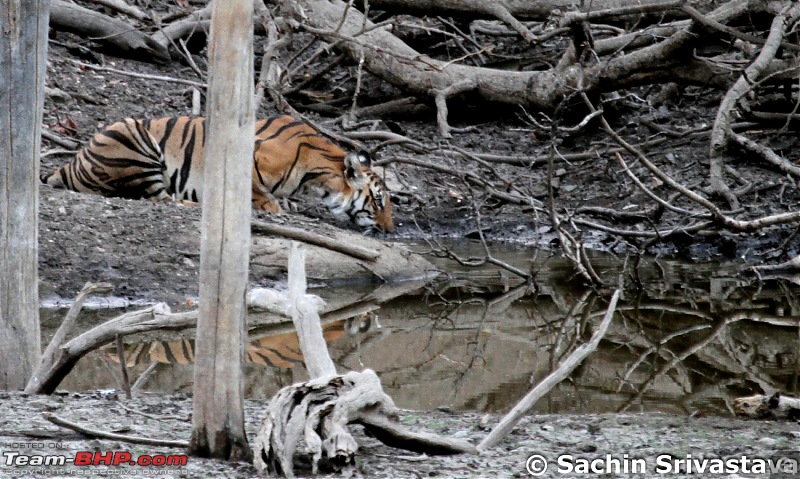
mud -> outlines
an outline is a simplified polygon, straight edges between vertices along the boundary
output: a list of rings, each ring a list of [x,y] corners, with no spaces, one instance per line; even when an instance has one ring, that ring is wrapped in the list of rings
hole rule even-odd
[[[480,455],[441,456],[426,457],[389,448],[362,433],[359,426],[353,426],[359,446],[357,470],[361,478],[385,478],[455,477],[464,478],[513,478],[532,477],[525,468],[528,458],[536,454],[544,456],[551,464],[543,477],[588,477],[584,474],[560,473],[568,468],[556,462],[559,456],[570,455],[575,458],[561,460],[578,466],[578,458],[592,460],[610,455],[624,464],[627,460],[644,459],[645,465],[641,474],[625,474],[620,477],[705,477],[687,472],[685,461],[679,471],[674,465],[676,460],[731,459],[740,461],[743,456],[751,462],[749,471],[759,472],[754,464],[757,459],[798,460],[796,444],[800,431],[794,422],[763,422],[724,418],[691,418],[657,414],[587,414],[583,415],[542,415],[526,418],[499,445]],[[52,424],[41,416],[47,412],[90,428],[133,436],[188,441],[191,433],[191,398],[185,395],[171,396],[147,395],[131,400],[120,399],[113,393],[98,391],[83,393],[60,393],[50,397],[28,396],[17,393],[0,393],[0,455],[13,451],[37,455],[60,454],[73,459],[79,451],[101,452],[129,452],[135,459],[144,455],[182,455],[184,449],[137,445],[115,440],[93,439]],[[229,477],[244,478],[259,477],[251,465],[190,457],[183,467],[99,466],[72,466],[50,467],[52,474],[40,475],[34,466],[0,466],[1,477],[105,477],[124,474],[140,477],[188,478]],[[499,416],[439,411],[427,412],[403,411],[400,419],[407,427],[465,439],[477,444],[499,420]],[[265,401],[245,401],[246,430],[251,440],[263,420]],[[744,474],[744,477],[769,477],[768,465],[766,474]],[[301,478],[309,472],[298,469]]]

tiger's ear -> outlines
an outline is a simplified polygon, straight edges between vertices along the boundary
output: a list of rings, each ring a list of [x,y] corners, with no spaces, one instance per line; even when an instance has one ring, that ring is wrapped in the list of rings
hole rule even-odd
[[[368,152],[364,150],[362,150],[357,153],[357,156],[361,163],[368,168],[372,168],[372,159]]]
[[[367,185],[368,181],[367,175],[361,170],[362,160],[362,151],[357,154],[349,154],[344,157],[344,174],[346,182],[356,189],[360,189]],[[366,155],[368,159],[370,157]]]

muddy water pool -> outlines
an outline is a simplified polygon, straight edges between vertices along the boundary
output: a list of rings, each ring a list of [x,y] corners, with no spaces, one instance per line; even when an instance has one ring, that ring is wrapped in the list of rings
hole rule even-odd
[[[367,368],[377,370],[385,389],[400,407],[418,410],[505,411],[590,336],[605,312],[608,298],[620,282],[626,285],[612,325],[596,352],[534,408],[539,413],[598,413],[624,410],[681,414],[694,413],[729,415],[731,398],[755,392],[774,391],[795,392],[800,364],[800,304],[792,278],[749,281],[739,274],[747,265],[732,262],[695,264],[649,258],[636,262],[631,258],[594,254],[593,265],[608,286],[595,290],[580,286],[567,260],[542,251],[493,246],[492,254],[517,268],[536,272],[533,285],[495,267],[465,268],[444,260],[432,260],[444,272],[436,281],[379,304],[378,308],[350,319],[330,321],[324,327],[332,357],[342,371]],[[125,359],[132,382],[139,379],[143,391],[174,393],[191,391],[194,344],[190,335],[143,342],[134,336],[125,338]],[[287,327],[252,333],[246,352],[246,396],[253,398],[269,398],[281,387],[306,378],[296,336]],[[122,375],[119,355],[113,343],[84,357],[60,388],[69,390],[119,388]],[[342,289],[325,288],[312,291],[331,301],[345,293],[369,296],[376,286],[359,285]],[[48,310],[42,313],[45,340],[65,312]],[[88,311],[80,321],[84,327],[119,311]],[[454,249],[460,256],[483,256],[481,246],[461,243]]]

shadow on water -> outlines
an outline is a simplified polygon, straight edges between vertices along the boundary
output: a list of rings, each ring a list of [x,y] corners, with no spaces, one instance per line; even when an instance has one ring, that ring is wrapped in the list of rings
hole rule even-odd
[[[627,284],[640,283],[642,288],[628,288],[622,296],[612,325],[598,349],[564,381],[534,407],[537,413],[636,411],[729,415],[731,399],[757,391],[796,392],[800,345],[800,306],[794,285],[782,279],[751,283],[737,276],[742,264],[689,264],[684,262],[643,260],[634,274],[629,261],[609,256],[593,257],[594,267],[609,285],[617,285],[621,274]],[[539,291],[496,269],[461,269],[441,262],[438,266],[449,269],[447,275],[431,284],[380,304],[380,309],[345,320],[331,321],[324,326],[332,357],[341,370],[376,369],[386,390],[400,407],[419,410],[447,407],[458,410],[501,411],[509,408],[590,336],[601,320],[613,287],[599,293],[575,284],[572,270],[563,259],[539,254],[533,266]],[[253,335],[247,347],[246,394],[253,398],[269,398],[281,387],[306,379],[296,335],[286,325]],[[188,336],[138,343],[136,337],[126,338],[125,355],[132,381],[144,374],[142,390],[174,393],[191,391],[194,343]],[[118,353],[113,343],[83,358],[61,387],[72,390],[119,387],[121,374]],[[530,252],[507,248],[493,251],[497,256],[526,270],[531,265]],[[313,292],[334,301],[341,292],[328,289]]]

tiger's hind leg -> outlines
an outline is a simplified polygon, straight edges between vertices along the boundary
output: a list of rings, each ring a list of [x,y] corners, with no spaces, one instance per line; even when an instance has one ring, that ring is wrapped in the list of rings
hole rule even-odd
[[[282,214],[282,209],[276,197],[270,193],[262,191],[253,191],[253,196],[252,200],[253,208],[259,210],[265,210],[270,212],[273,214]]]

